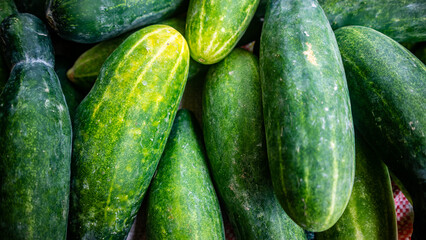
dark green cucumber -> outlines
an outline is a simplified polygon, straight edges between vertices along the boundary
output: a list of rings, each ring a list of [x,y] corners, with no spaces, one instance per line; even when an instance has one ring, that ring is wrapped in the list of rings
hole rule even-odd
[[[212,64],[218,62],[228,55],[236,45],[244,33],[253,17],[260,0],[241,0],[237,1],[231,0],[218,0],[214,1],[204,0],[191,0],[188,8],[186,26],[186,35],[192,58],[197,61],[204,64]]]
[[[189,52],[187,44],[182,35],[171,27],[163,25],[152,25],[136,32],[126,39],[107,59],[93,88],[79,106],[74,121],[75,139],[74,137],[71,194],[70,228],[72,239],[91,238],[123,239],[129,231],[165,146],[185,85],[189,66]]]
[[[60,81],[61,86],[70,114],[71,119],[73,119],[78,106],[83,99],[84,97],[83,93],[82,93],[72,85],[72,83],[68,80],[67,75],[66,76],[67,70],[72,64],[72,62],[65,58],[60,57],[56,57],[55,71]]]
[[[29,14],[16,14],[10,16],[3,21],[0,28],[2,48],[6,50],[6,61],[13,66],[10,77],[0,97],[0,214],[0,239],[65,239],[67,230],[70,177],[71,147],[72,134],[70,118],[58,78],[51,64],[53,57],[52,49],[47,30],[39,19]],[[37,52],[43,52],[43,56],[32,55]]]
[[[225,239],[224,228],[218,200],[208,170],[204,151],[201,139],[195,128],[195,123],[189,111],[185,110],[179,110],[177,114],[165,149],[157,170],[157,174],[152,181],[148,197],[147,235],[147,239]]]
[[[426,236],[425,226],[426,222],[426,123],[426,66],[407,50],[392,39],[370,28],[353,26],[339,29],[335,32],[345,68],[353,110],[354,122],[355,126],[370,145],[376,150],[389,168],[403,184],[412,197],[415,215],[414,224],[414,233],[418,231],[419,237]]]
[[[213,177],[219,194],[224,203],[226,211],[238,239],[306,239],[304,231],[287,216],[274,195],[268,166],[263,121],[258,61],[254,55],[242,49],[234,49],[223,61],[211,67],[207,75],[203,98],[203,127],[205,143]]]
[[[78,58],[72,67],[67,73],[68,78],[74,83],[81,88],[85,90],[90,90],[99,74],[101,68],[107,57],[130,35],[126,33],[119,37],[102,42],[96,45],[85,52]],[[184,36],[185,24],[184,19],[178,18],[173,18],[161,22],[161,24],[167,25],[172,27],[179,31]],[[192,78],[206,67],[192,60],[191,61],[189,71],[188,79]]]
[[[48,0],[15,0],[16,5],[19,11],[19,12],[28,13],[32,14],[43,20],[45,19],[46,15],[46,11],[47,1],[50,1]]]
[[[407,41],[417,42],[426,40],[426,1],[422,0],[347,0],[343,1],[339,0],[319,0],[320,4],[327,16],[333,29],[337,29],[344,26],[355,25],[370,27],[400,42]]]
[[[98,42],[115,37],[123,33],[139,27],[157,22],[168,17],[177,11],[182,4],[184,0],[130,1],[98,0],[51,0],[47,10],[47,19],[54,30],[63,38],[77,42],[86,43],[93,43]]]
[[[260,52],[260,67],[266,136],[269,163],[274,190],[285,211],[297,224],[310,231],[323,231],[331,227],[343,213],[349,200],[354,178],[354,138],[350,102],[344,71],[335,37],[323,11],[316,0],[273,0],[269,2],[262,32]]]
[[[385,240],[398,239],[397,230],[395,206],[390,178],[387,168],[382,161],[365,142],[361,139],[359,134],[357,134],[356,141],[356,164],[354,185],[350,200],[346,209],[342,216],[334,226],[326,231],[315,234],[318,240],[338,240],[369,240],[373,239],[380,240]]]

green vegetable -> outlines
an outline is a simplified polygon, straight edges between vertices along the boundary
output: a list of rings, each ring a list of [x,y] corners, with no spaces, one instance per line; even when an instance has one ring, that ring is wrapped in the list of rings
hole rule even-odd
[[[268,6],[261,38],[260,57],[260,72],[262,84],[264,115],[269,164],[275,193],[285,211],[297,224],[310,231],[323,231],[333,226],[342,214],[349,200],[354,178],[354,138],[350,102],[344,71],[336,41],[330,26],[319,4],[314,0],[271,0]]]
[[[47,13],[47,18],[52,28],[62,37],[68,40],[84,43],[93,43],[98,42],[115,37],[125,32],[139,27],[157,22],[170,16],[176,12],[182,4],[184,0],[165,0],[125,1],[103,0],[51,0],[48,6]]]
[[[370,27],[387,35],[397,41],[426,41],[426,1],[422,0],[347,0],[343,1],[339,0],[319,0],[320,4],[327,16],[333,29],[337,29],[344,26],[355,25]]]
[[[72,239],[95,238],[123,239],[129,231],[165,146],[185,85],[189,66],[189,52],[187,44],[182,35],[172,28],[164,25],[152,25],[136,32],[126,39],[107,59],[93,88],[79,106],[74,121],[75,136],[73,150],[71,214],[70,229]]]
[[[175,121],[164,152],[159,164],[156,176],[153,179],[150,189],[148,201],[147,234],[147,239],[225,239],[223,223],[218,200],[207,168],[205,156],[201,141],[194,126],[195,123],[190,113],[186,110],[179,110],[176,117]]]
[[[353,110],[354,124],[366,141],[378,152],[388,167],[403,184],[412,197],[415,215],[414,224],[414,233],[419,230],[417,237],[426,236],[425,225],[426,227],[426,193],[426,107],[426,66],[407,50],[392,39],[370,28],[356,26],[340,28],[335,32],[345,68]]]
[[[328,230],[316,234],[317,240],[330,240],[334,239],[343,240],[354,240],[352,239],[362,240],[381,239],[386,240],[397,239],[397,234],[396,215],[392,189],[389,174],[387,168],[381,160],[364,141],[359,138],[360,137],[357,133],[356,144],[356,160],[355,179],[353,189],[350,200],[346,209],[342,216],[334,226]]]
[[[237,1],[231,0],[219,0],[215,1],[201,0],[191,0],[188,9],[186,25],[186,37],[191,53],[191,57],[198,62],[205,64],[210,64],[217,63],[229,54],[236,45],[244,33],[253,17],[260,0],[241,0]]]
[[[263,121],[258,61],[254,55],[242,49],[234,49],[223,61],[211,67],[208,73],[203,98],[203,127],[207,152],[209,157],[212,175],[217,187],[218,192],[223,201],[228,216],[238,239],[306,239],[304,231],[287,216],[274,195],[268,166]]]
[[[2,239],[65,239],[67,230],[70,177],[70,170],[72,139],[71,121],[58,78],[53,69],[53,56],[51,42],[46,28],[40,20],[29,14],[15,14],[5,19],[0,26],[2,48],[6,51],[6,62],[13,67],[8,81],[0,97],[0,219],[0,230]]]

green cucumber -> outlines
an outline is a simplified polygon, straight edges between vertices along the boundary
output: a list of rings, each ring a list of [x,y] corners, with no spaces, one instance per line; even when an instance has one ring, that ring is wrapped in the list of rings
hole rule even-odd
[[[96,45],[85,52],[78,58],[72,67],[68,70],[67,75],[70,80],[75,84],[81,88],[87,91],[91,89],[95,81],[99,74],[101,68],[107,57],[130,35],[126,33],[119,37],[102,42]],[[161,24],[167,25],[172,27],[179,31],[184,36],[185,25],[185,21],[180,18],[173,18],[161,22]],[[196,62],[191,59],[189,72],[188,79],[191,79],[205,68],[204,66]]]
[[[130,1],[98,0],[50,0],[47,12],[47,18],[52,28],[63,38],[77,42],[84,43],[93,43],[98,42],[115,37],[123,33],[142,26],[155,23],[168,17],[177,11],[182,4],[184,0],[168,0],[146,1]]]
[[[338,0],[319,0],[320,4],[327,16],[333,29],[337,29],[344,26],[355,25],[370,27],[400,42],[407,41],[426,41],[426,1],[422,0],[348,0],[344,1]]]
[[[70,231],[72,239],[100,238],[123,239],[129,231],[165,146],[185,85],[189,66],[189,52],[187,44],[182,35],[174,29],[164,25],[152,25],[138,31],[127,38],[107,59],[94,86],[87,97],[79,105],[74,121],[75,139],[74,137],[71,191]]]
[[[147,234],[147,239],[225,239],[224,228],[218,200],[209,173],[206,163],[206,159],[202,143],[195,128],[195,123],[189,111],[185,110],[179,110],[175,120],[162,157],[159,164],[156,175],[152,181],[148,197]]]
[[[274,195],[268,166],[263,121],[258,61],[254,55],[242,49],[234,49],[223,61],[211,67],[207,75],[203,98],[203,127],[205,143],[213,178],[216,184],[218,192],[223,201],[228,216],[238,239],[306,239],[304,231],[287,216]]]
[[[10,77],[0,97],[0,223],[1,239],[66,239],[68,213],[72,134],[70,117],[58,79],[50,62],[53,58],[51,42],[46,28],[40,20],[29,14],[14,14],[5,19],[0,26],[2,48],[6,50],[6,61],[13,66]],[[37,52],[43,52],[43,56],[33,55]]]
[[[274,190],[284,210],[298,224],[310,232],[323,231],[331,227],[343,213],[349,200],[354,178],[354,137],[350,103],[344,71],[335,37],[323,11],[316,0],[271,0],[268,5],[260,43],[260,67],[266,136],[269,163]]]
[[[215,1],[201,0],[190,0],[187,16],[186,27],[186,38],[190,47],[191,57],[195,60],[203,64],[210,64],[217,63],[229,54],[243,35],[253,17],[260,0],[242,0],[238,1],[230,0],[219,0]]]
[[[403,184],[412,197],[415,215],[414,224],[414,234],[418,230],[419,237],[426,236],[426,232],[424,228],[426,224],[426,167],[426,139],[425,135],[426,129],[426,66],[405,48],[390,38],[370,28],[357,26],[339,28],[335,32],[345,68],[353,110],[354,124],[364,138],[379,154],[389,168]]]
[[[355,239],[360,240],[381,239],[385,240],[398,239],[397,231],[395,206],[390,178],[387,168],[382,161],[364,141],[360,137],[357,132],[356,143],[356,164],[354,185],[350,200],[346,209],[342,216],[334,226],[326,231],[315,234],[318,240],[330,240],[334,239],[343,240],[350,240]]]
[[[2,0],[0,3],[0,23],[7,17],[15,13],[17,13],[17,9],[15,4],[13,0]]]
[[[56,57],[55,71],[60,81],[61,86],[70,114],[71,119],[73,119],[78,106],[82,100],[83,100],[84,96],[78,89],[76,89],[68,79],[66,74],[67,70],[72,64],[68,59],[60,57]]]

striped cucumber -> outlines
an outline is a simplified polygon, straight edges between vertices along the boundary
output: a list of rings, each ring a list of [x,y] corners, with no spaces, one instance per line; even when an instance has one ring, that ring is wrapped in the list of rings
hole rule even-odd
[[[370,28],[358,26],[342,27],[335,32],[345,68],[353,110],[354,124],[364,138],[380,155],[388,167],[390,171],[394,173],[411,195],[415,214],[414,225],[414,234],[421,239],[426,233],[426,184],[426,66],[405,48],[390,38]]]
[[[165,146],[185,85],[189,66],[189,51],[186,41],[180,33],[171,27],[163,25],[152,25],[136,32],[126,39],[108,58],[102,68],[98,79],[89,94],[78,107],[74,123],[75,135],[73,149],[73,156],[71,192],[70,230],[72,239],[106,238],[115,239],[123,239],[129,231]]]
[[[153,178],[148,197],[147,238],[152,239],[225,239],[224,228],[218,200],[212,182],[210,178],[205,155],[201,140],[199,136],[200,131],[195,128],[195,120],[187,110],[179,110],[175,120],[162,157],[159,164],[156,176]]]
[[[275,193],[287,214],[298,224],[309,231],[323,231],[333,226],[343,213],[349,200],[354,178],[354,135],[349,96],[343,67],[334,34],[318,2],[314,0],[271,0],[268,5],[261,38],[260,55],[260,67],[266,136],[269,164]]]
[[[207,75],[203,98],[203,123],[204,137],[212,174],[219,194],[223,201],[226,212],[231,222],[235,233],[238,239],[306,239],[304,231],[287,216],[274,195],[268,167],[262,111],[261,93],[258,62],[255,56],[243,49],[234,49],[223,61],[211,67]]]
[[[33,15],[27,14],[14,14],[5,19],[0,26],[2,48],[6,51],[5,60],[12,68],[9,80],[0,96],[0,218],[0,239],[66,239],[68,214],[72,139],[71,121],[58,78],[53,68],[53,55],[51,43],[47,30],[43,23]]]
[[[396,240],[398,236],[397,231],[395,207],[389,173],[387,168],[382,161],[364,141],[357,132],[356,143],[356,164],[354,185],[350,200],[346,209],[342,216],[334,226],[326,231],[315,234],[318,240],[350,240],[354,239],[359,240],[368,240],[372,239],[381,240]]]
[[[204,0],[191,0],[188,8],[186,26],[186,35],[192,58],[197,61],[204,64],[212,64],[218,62],[228,55],[236,45],[249,25],[259,4],[259,0],[241,0],[237,1],[229,0],[218,0],[214,1]]]

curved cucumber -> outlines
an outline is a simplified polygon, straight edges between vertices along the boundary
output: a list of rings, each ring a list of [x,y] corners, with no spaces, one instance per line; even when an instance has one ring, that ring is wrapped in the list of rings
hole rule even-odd
[[[47,19],[54,30],[62,37],[68,40],[84,43],[93,43],[102,41],[119,35],[132,29],[157,22],[170,16],[182,5],[183,0],[167,0],[145,1],[126,1],[104,0],[51,0],[47,10]]]
[[[426,41],[426,1],[422,0],[347,0],[343,1],[337,0],[319,0],[320,4],[327,16],[333,29],[337,29],[344,26],[355,25],[370,27],[400,42],[407,41],[411,42]]]
[[[426,236],[426,208],[426,97],[426,66],[405,48],[390,38],[370,28],[355,26],[340,28],[335,32],[346,71],[351,100],[353,108],[354,124],[364,138],[379,154],[389,168],[403,184],[412,197],[415,215],[414,224],[414,234],[418,231],[419,237]]]
[[[188,9],[186,25],[186,36],[191,53],[191,57],[198,62],[205,64],[210,64],[217,63],[229,54],[236,45],[244,33],[253,17],[260,0],[241,0],[237,1],[231,0],[218,0],[214,1],[204,0],[191,0]]]
[[[176,116],[172,130],[168,139],[167,144],[159,164],[156,175],[153,179],[150,189],[148,201],[147,234],[147,239],[225,239],[224,228],[219,203],[212,182],[210,178],[202,143],[194,127],[194,121],[190,113],[186,110],[179,110]]]
[[[98,79],[89,94],[78,107],[74,123],[75,134],[73,152],[70,228],[72,238],[102,238],[121,239],[127,235],[129,231],[165,146],[185,85],[189,66],[189,51],[185,40],[181,34],[169,26],[161,25],[153,25],[142,29],[128,37],[105,62]]]
[[[236,235],[238,239],[306,239],[304,231],[287,216],[274,195],[268,167],[263,121],[258,61],[254,55],[242,49],[234,49],[223,61],[211,67],[208,73],[203,98],[203,124],[204,136],[212,174],[220,196],[223,200],[226,212],[229,217]]]
[[[398,236],[397,231],[395,206],[390,179],[387,168],[381,160],[365,142],[358,137],[360,137],[357,133],[356,144],[356,164],[354,185],[350,200],[346,209],[342,216],[334,226],[326,231],[315,234],[318,240],[331,240],[335,239],[344,240],[368,240],[372,239],[381,240],[396,240]]]
[[[0,97],[0,225],[1,239],[66,239],[68,213],[72,134],[70,117],[58,79],[51,65],[39,56],[32,55],[36,49],[48,56],[53,55],[50,51],[52,49],[48,33],[42,22],[34,16],[27,14],[17,14],[9,17],[2,22],[1,28],[2,48],[8,51],[6,55],[8,63],[14,66],[9,79]]]
[[[333,226],[342,214],[349,200],[354,178],[354,138],[350,102],[344,71],[335,37],[321,8],[315,0],[273,0],[269,2],[261,38],[260,63],[267,148],[272,180],[275,193],[287,214],[298,224],[309,231],[323,231]]]

